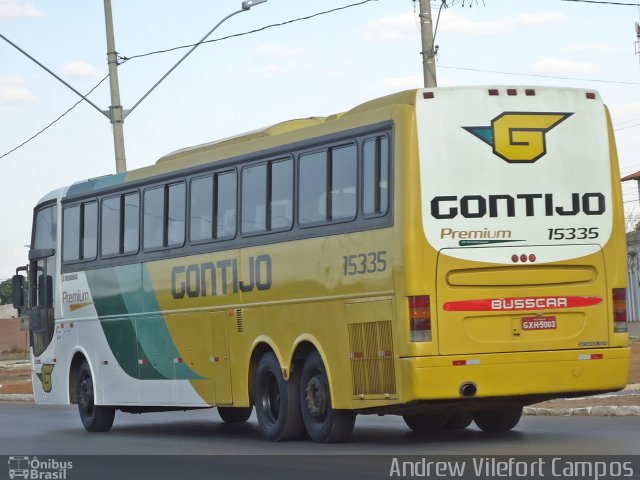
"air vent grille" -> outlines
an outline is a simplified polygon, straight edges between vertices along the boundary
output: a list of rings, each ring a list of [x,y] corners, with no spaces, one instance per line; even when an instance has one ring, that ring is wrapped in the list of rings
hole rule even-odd
[[[241,309],[235,309],[235,313],[237,330],[238,334],[243,332],[243,310]]]
[[[353,395],[357,396],[366,395],[396,395],[395,364],[393,346],[391,321],[380,321],[378,322],[356,323],[348,325],[350,348],[349,354],[352,368],[352,379]]]

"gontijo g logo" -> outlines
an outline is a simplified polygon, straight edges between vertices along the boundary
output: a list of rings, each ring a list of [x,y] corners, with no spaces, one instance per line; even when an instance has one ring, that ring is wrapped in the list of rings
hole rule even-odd
[[[493,153],[509,163],[532,163],[544,156],[546,152],[546,133],[572,115],[572,113],[523,112],[504,112],[491,120],[491,126],[467,127],[461,127],[494,148]]]

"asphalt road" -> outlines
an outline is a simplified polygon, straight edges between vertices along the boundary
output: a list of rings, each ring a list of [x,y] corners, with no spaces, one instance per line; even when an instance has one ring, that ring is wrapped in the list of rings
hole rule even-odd
[[[117,412],[113,429],[106,433],[88,433],[83,429],[75,407],[45,406],[28,403],[5,403],[0,403],[0,455],[114,455],[118,454],[169,455],[236,455],[241,454],[264,455],[297,454],[354,455],[637,455],[640,451],[639,443],[640,417],[523,417],[516,429],[510,432],[486,434],[473,427],[463,431],[421,435],[410,432],[400,417],[358,416],[352,437],[347,443],[322,445],[307,441],[273,443],[262,441],[254,415],[247,424],[229,425],[222,423],[214,409],[134,415]]]

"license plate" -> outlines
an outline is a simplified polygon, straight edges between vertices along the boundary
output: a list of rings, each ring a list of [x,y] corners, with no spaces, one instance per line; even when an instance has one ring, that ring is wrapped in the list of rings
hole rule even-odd
[[[557,328],[557,322],[555,316],[538,316],[534,317],[522,317],[522,330],[528,331],[531,330],[549,330]]]

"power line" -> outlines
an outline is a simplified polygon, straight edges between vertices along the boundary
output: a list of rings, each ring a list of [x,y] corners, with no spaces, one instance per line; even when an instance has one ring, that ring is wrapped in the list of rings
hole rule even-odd
[[[85,97],[81,93],[55,73],[27,52],[16,44],[10,40],[4,35],[0,34],[0,38],[4,40],[13,47],[28,58],[35,63],[60,82],[79,96],[93,107],[99,112],[104,115],[108,117],[109,115],[102,111],[99,107]]]
[[[629,85],[640,85],[640,82],[618,81],[613,80],[595,79],[580,78],[572,77],[556,76],[537,74],[530,74],[514,72],[498,71],[474,68],[448,66],[440,65],[437,67],[448,69],[470,71],[476,72],[500,74],[507,75],[518,76],[535,77],[556,79],[578,81],[596,82]]]
[[[629,124],[640,121],[640,119],[636,118],[635,119],[631,119],[629,120],[623,121],[614,125],[613,124],[614,128],[619,128],[624,126],[627,124]]]
[[[10,150],[4,154],[0,156],[0,160],[1,159],[9,155],[33,140],[56,123],[69,113],[76,107],[85,100],[87,96],[91,94],[100,84],[110,76],[106,75],[85,95],[72,106],[68,109],[62,114],[50,123],[28,139],[23,142],[19,145]]]
[[[358,6],[378,0],[363,0],[363,1],[324,11],[275,24],[271,24],[257,29],[210,40],[199,42],[195,44],[185,45],[163,50],[154,51],[129,57],[123,56],[119,56],[123,63],[129,60],[177,50],[186,48],[190,48],[205,43],[212,43],[236,37],[244,36],[266,30],[272,28],[311,19],[316,17]],[[0,156],[1,159],[9,155],[30,142],[40,135],[68,114],[84,100],[105,80],[110,76],[106,74],[89,92],[62,114],[31,137],[12,149]]]
[[[640,126],[640,123],[636,123],[636,124],[626,126],[614,129],[614,131],[619,131]]]
[[[366,4],[377,0],[363,0],[363,1],[319,12],[306,16],[268,25],[252,30],[200,42],[193,44],[178,46],[166,49],[148,52],[131,56],[118,56],[123,63],[130,60],[158,54],[166,53],[182,49],[188,48],[207,43],[213,43],[237,37],[248,35],[266,30],[271,28],[278,27],[310,19],[331,13]]]
[[[600,4],[614,5],[621,6],[632,6],[636,7],[640,5],[638,3],[632,4],[634,3],[615,2],[610,1],[588,0],[560,0],[562,1],[566,1],[583,3]]]

